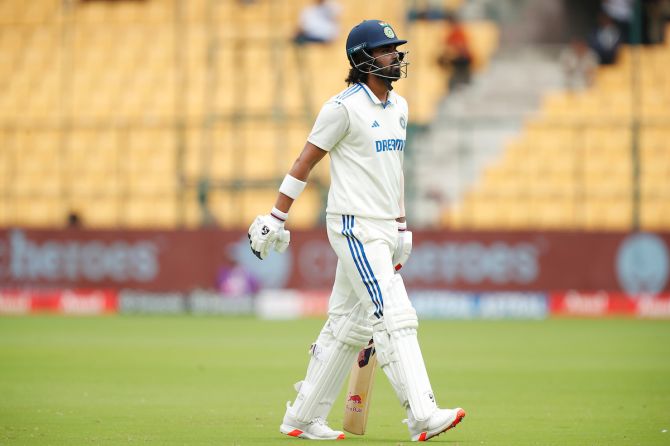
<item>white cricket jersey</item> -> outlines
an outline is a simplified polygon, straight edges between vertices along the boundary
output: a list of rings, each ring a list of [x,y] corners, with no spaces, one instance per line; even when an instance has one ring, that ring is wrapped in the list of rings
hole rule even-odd
[[[330,214],[352,215],[371,218],[394,219],[400,217],[401,180],[408,118],[408,107],[405,99],[391,90],[386,103],[382,103],[364,83],[358,83],[346,89],[326,102],[319,113],[308,139],[310,143],[330,153],[330,165],[331,181],[326,212]]]

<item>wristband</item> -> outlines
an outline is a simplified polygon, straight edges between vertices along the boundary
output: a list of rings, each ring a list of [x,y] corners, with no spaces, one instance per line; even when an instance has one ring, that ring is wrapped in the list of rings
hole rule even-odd
[[[295,200],[300,195],[306,186],[306,182],[304,182],[295,178],[289,174],[287,174],[284,179],[278,191]]]
[[[399,222],[397,223],[398,227],[398,231],[401,232],[405,232],[407,229],[407,223],[405,222]]]
[[[276,219],[283,223],[287,220],[288,216],[288,213],[283,212],[278,209],[275,207],[273,207],[271,212],[270,215]]]

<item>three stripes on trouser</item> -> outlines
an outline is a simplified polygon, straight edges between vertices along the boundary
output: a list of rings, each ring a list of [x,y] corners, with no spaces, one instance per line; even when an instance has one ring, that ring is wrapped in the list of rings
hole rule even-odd
[[[358,271],[370,297],[375,307],[374,313],[377,318],[381,318],[383,314],[383,299],[381,289],[368,260],[362,243],[353,235],[354,220],[354,215],[342,215],[343,229],[341,233],[347,238],[348,245],[355,264]]]

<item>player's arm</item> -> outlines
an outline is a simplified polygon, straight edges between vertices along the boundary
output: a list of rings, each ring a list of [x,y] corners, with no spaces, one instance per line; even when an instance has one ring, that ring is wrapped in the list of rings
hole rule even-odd
[[[257,257],[264,259],[271,248],[281,253],[286,250],[290,241],[290,232],[284,229],[284,223],[288,217],[288,212],[293,202],[302,192],[306,185],[306,181],[312,169],[344,136],[348,129],[349,123],[348,111],[339,101],[330,101],[325,104],[317,117],[315,124],[301,153],[282,182],[275,204],[270,214],[258,216],[249,228],[248,236],[252,250]]]
[[[326,152],[308,141],[281,184],[275,204],[270,214],[258,216],[251,225],[248,232],[248,236],[252,252],[261,260],[267,256],[271,248],[281,253],[287,249],[290,241],[290,232],[284,229],[284,223],[288,217],[288,213],[293,202],[302,192],[306,185],[306,181],[313,167],[325,156]]]
[[[289,171],[287,175],[300,182],[305,184],[314,166],[328,153],[308,141],[300,154]],[[287,215],[295,198],[286,194],[291,192],[285,190],[283,193],[281,187],[275,203],[275,208]],[[300,183],[296,184],[300,187]]]

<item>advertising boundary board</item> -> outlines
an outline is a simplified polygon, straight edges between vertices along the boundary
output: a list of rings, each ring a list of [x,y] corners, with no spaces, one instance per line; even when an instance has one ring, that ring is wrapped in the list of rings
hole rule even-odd
[[[265,289],[319,290],[332,288],[337,261],[323,230],[293,231],[291,244],[287,252],[281,255],[274,253],[262,261],[251,254],[245,231],[198,230],[194,231],[140,231],[32,230],[0,230],[0,289],[18,289],[29,288],[139,290],[155,292],[189,292],[195,289],[213,289],[226,257],[256,277]],[[605,292],[631,294],[670,294],[670,233],[512,232],[476,232],[414,231],[414,245],[411,257],[401,272],[407,288],[415,290],[448,290],[460,292],[482,293],[503,291],[539,293],[556,290],[579,290],[586,293]]]
[[[329,291],[305,291],[284,289],[263,291],[253,299],[245,297],[226,298],[211,290],[195,290],[189,293],[169,293],[123,290],[118,293],[113,290],[0,290],[0,315],[56,314],[85,316],[119,314],[181,314],[204,315],[253,315],[266,319],[293,319],[309,317],[322,317],[326,316]],[[655,296],[634,296],[602,292],[594,293],[572,291],[548,293],[504,292],[470,293],[439,290],[419,290],[410,292],[412,302],[421,319],[544,319],[550,317],[581,317],[585,318],[626,317],[656,319],[670,319],[670,294]]]

